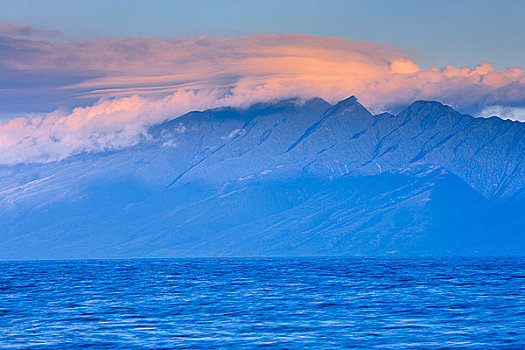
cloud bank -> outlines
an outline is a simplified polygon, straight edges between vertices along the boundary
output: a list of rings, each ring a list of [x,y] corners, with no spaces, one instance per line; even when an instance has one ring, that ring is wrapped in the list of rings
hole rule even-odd
[[[186,39],[167,39],[136,37],[87,41],[72,41],[62,42],[23,37],[9,29],[0,31],[0,44],[3,48],[0,60],[0,88],[2,92],[0,102],[11,109],[2,112],[17,112],[26,106],[34,107],[37,112],[10,119],[0,124],[0,163],[45,162],[63,159],[74,154],[130,147],[146,136],[146,126],[179,116],[188,111],[228,105],[243,106],[258,101],[295,97],[322,97],[332,103],[355,94],[365,106],[376,112],[395,109],[419,99],[439,100],[463,111],[481,114],[519,110],[525,106],[525,72],[518,67],[500,71],[484,62],[474,68],[459,68],[450,65],[423,70],[416,64],[417,57],[403,49],[386,44],[302,35],[264,34],[237,38],[220,38],[202,37]],[[38,113],[38,107],[49,106],[84,106],[73,108],[60,108],[50,113]],[[521,118],[523,114],[509,112],[509,118]]]

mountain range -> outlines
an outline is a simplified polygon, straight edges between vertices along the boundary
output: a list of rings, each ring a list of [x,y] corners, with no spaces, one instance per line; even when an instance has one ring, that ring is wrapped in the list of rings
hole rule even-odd
[[[255,104],[246,108],[222,108],[193,112],[150,127],[147,134],[135,146],[120,150],[80,154],[57,162],[0,166],[0,259],[41,259],[228,256],[513,255],[525,253],[525,124],[498,118],[477,118],[462,114],[438,102],[417,101],[396,115],[385,113],[373,115],[353,96],[333,105],[321,99],[290,99]]]

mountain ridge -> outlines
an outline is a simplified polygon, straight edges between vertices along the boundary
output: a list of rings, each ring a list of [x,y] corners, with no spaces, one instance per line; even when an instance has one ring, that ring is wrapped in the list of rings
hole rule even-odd
[[[518,215],[525,206],[525,124],[496,119],[481,119],[461,114],[436,101],[417,101],[396,115],[385,113],[373,115],[352,96],[334,105],[318,98],[308,100],[292,99],[255,104],[246,108],[225,107],[190,113],[150,127],[146,138],[131,148],[109,152],[79,155],[54,163],[4,166],[0,173],[0,258],[51,258],[165,256],[350,255],[405,254],[409,255],[518,254],[525,248],[522,229],[525,222]]]

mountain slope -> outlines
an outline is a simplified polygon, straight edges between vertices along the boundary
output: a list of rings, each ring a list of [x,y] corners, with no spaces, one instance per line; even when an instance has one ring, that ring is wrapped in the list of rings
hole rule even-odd
[[[437,102],[417,101],[396,116],[384,113],[373,117],[353,96],[332,106],[320,98],[304,101],[296,99],[257,104],[245,109],[224,108],[189,114],[149,128],[150,138],[145,138],[136,146],[125,150],[75,156],[60,162],[45,164],[24,164],[0,167],[0,258],[67,258],[157,256],[330,255],[419,254],[522,254],[525,247],[522,212],[525,207],[525,125],[496,118],[480,119],[461,114]]]

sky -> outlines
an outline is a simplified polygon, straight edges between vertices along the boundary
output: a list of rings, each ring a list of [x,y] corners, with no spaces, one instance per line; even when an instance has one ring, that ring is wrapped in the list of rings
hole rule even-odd
[[[493,1],[290,1],[51,1],[1,0],[0,5],[0,153],[16,152],[17,156],[0,157],[10,162],[57,160],[85,150],[116,148],[132,145],[147,126],[193,110],[227,105],[244,106],[254,102],[287,97],[321,97],[332,103],[352,95],[373,112],[396,112],[417,99],[439,100],[462,112],[485,117],[495,115],[514,120],[525,120],[525,1]],[[103,141],[95,135],[114,135]]]
[[[322,1],[302,0],[230,1],[124,0],[99,0],[83,1],[51,0],[1,0],[0,5],[0,21],[62,31],[61,40],[90,40],[111,37],[143,36],[152,37],[239,36],[262,33],[305,34],[345,38],[353,40],[384,42],[405,48],[419,55],[422,68],[452,64],[456,66],[476,66],[481,59],[499,69],[522,65],[525,60],[525,2],[520,0],[459,0],[455,1],[403,0],[360,0]]]

